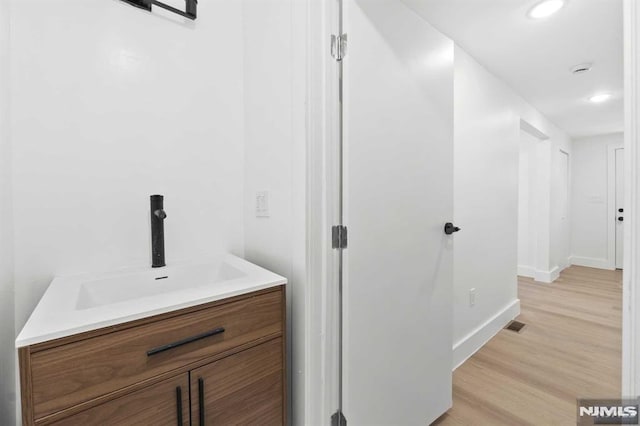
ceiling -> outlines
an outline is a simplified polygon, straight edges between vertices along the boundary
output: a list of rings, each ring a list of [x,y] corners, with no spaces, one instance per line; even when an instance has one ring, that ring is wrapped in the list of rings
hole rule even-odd
[[[624,118],[623,93],[623,23],[622,0],[568,0],[566,6],[557,13],[545,19],[533,20],[526,14],[539,0],[402,0],[439,30],[451,38],[461,47],[528,101],[559,127],[575,138],[622,131]],[[598,92],[607,92],[613,95],[612,100],[599,104],[590,103],[587,98]],[[573,66],[587,62],[593,63],[592,71],[575,76],[569,71]]]

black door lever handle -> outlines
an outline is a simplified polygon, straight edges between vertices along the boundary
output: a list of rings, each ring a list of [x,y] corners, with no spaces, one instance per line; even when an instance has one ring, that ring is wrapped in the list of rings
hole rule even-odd
[[[452,234],[460,231],[462,229],[461,228],[454,226],[453,223],[446,223],[444,229],[445,234],[448,235],[452,235]]]

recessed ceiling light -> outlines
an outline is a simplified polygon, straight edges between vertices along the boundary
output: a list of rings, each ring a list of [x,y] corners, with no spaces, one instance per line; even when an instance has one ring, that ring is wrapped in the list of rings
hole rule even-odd
[[[536,5],[529,11],[528,15],[530,18],[537,19],[545,18],[559,11],[565,4],[565,0],[546,0],[541,2]]]
[[[611,94],[607,93],[600,93],[602,94],[597,94],[590,97],[589,101],[593,103],[601,103],[606,101],[610,99],[611,98]]]

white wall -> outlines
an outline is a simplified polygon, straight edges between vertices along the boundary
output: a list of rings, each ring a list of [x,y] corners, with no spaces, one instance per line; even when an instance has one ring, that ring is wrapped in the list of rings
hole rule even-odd
[[[312,355],[308,353],[306,329],[307,317],[307,240],[306,236],[307,192],[307,153],[306,149],[307,127],[307,45],[310,1],[276,0],[243,0],[244,67],[245,159],[244,215],[245,235],[245,255],[248,260],[288,277],[287,298],[287,326],[289,378],[289,416],[292,424],[313,424],[308,409],[310,388],[321,384],[311,384],[307,378],[308,360]],[[255,204],[257,191],[267,191],[269,195],[269,217],[256,217]]]
[[[304,25],[304,3],[288,0],[243,0],[245,149],[245,180],[244,195],[245,253],[248,260],[267,268],[288,278],[287,298],[289,374],[293,385],[289,387],[289,417],[293,424],[305,424],[305,337],[304,333],[305,317],[304,281],[305,255],[305,190],[306,186],[305,129],[305,28],[294,27],[294,19]],[[269,217],[256,217],[256,194],[267,190],[269,197]]]
[[[20,329],[54,275],[110,269],[123,266],[149,263],[149,194],[165,194],[167,261],[226,251],[243,255],[243,191],[244,161],[242,19],[241,3],[231,0],[201,2],[198,22],[176,19],[157,10],[150,14],[118,1],[86,0],[15,0],[12,4],[12,123],[15,242],[16,328]]]
[[[570,179],[571,169],[570,162],[573,155],[560,149],[552,149],[551,186],[551,251],[550,251],[552,267],[558,268],[558,273],[570,265],[571,227],[571,211],[570,202],[571,198],[570,189],[571,177]]]
[[[292,134],[292,71],[290,25],[292,11],[290,1],[272,0],[245,0],[243,16],[244,40],[244,75],[245,83],[244,94],[246,133],[245,174],[245,238],[247,259],[258,262],[282,274],[289,275],[291,270],[292,168],[293,139]],[[268,218],[256,218],[255,199],[256,191],[268,191],[270,214]]]
[[[458,46],[455,51],[454,186],[454,208],[455,224],[463,229],[455,236],[454,264],[454,367],[469,356],[487,340],[479,336],[487,322],[505,310],[509,318],[519,312],[517,296],[517,247],[519,128],[519,118],[512,102],[513,95],[503,83],[488,72]],[[471,308],[469,292],[474,287],[476,292],[476,305]]]
[[[603,268],[609,268],[613,259],[609,259],[608,246],[608,210],[608,146],[613,145],[619,145],[623,143],[624,137],[623,133],[617,133],[574,140],[572,166],[573,171],[572,190],[573,221],[572,226],[572,263],[587,266]]]
[[[539,207],[543,213],[538,222],[538,251],[539,265],[549,277],[558,272],[558,259],[553,257],[551,249],[561,236],[551,234],[552,225],[559,219],[552,214],[552,172],[557,166],[554,156],[561,148],[571,152],[571,140],[561,131],[502,82],[479,64],[458,46],[455,53],[455,118],[454,195],[455,223],[463,229],[455,238],[454,273],[454,366],[458,365],[479,348],[520,311],[517,293],[519,143],[521,119],[550,138],[541,142],[537,168],[541,185],[547,190],[540,196]],[[470,306],[469,292],[474,287],[476,292],[475,306]]]
[[[190,22],[156,9],[152,15],[116,1],[82,0],[14,0],[12,51],[13,138],[17,147],[12,155],[16,221],[16,330],[20,329],[54,275],[114,268],[149,262],[148,196],[153,193],[165,193],[167,261],[228,250],[248,259],[288,277],[290,364],[295,391],[291,394],[292,421],[302,424],[305,416],[305,325],[306,211],[306,70],[307,2],[260,0],[201,2],[197,22]],[[270,191],[270,218],[255,218],[255,191]]]
[[[14,353],[13,343],[14,333],[14,297],[13,274],[13,240],[11,186],[11,149],[9,136],[9,5],[7,0],[0,0],[0,424],[9,425],[14,423],[15,408]]]

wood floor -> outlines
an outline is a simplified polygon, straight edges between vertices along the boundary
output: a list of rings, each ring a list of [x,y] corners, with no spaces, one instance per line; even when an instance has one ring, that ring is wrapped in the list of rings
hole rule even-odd
[[[521,314],[517,319],[528,324],[520,333],[504,330],[454,372],[453,387],[453,408],[433,424],[438,426],[453,425],[576,425],[576,398],[620,398],[621,380],[621,323],[622,275],[620,271],[609,271],[573,266],[564,271],[554,284],[538,283],[526,278],[519,278],[519,296],[521,300]]]

